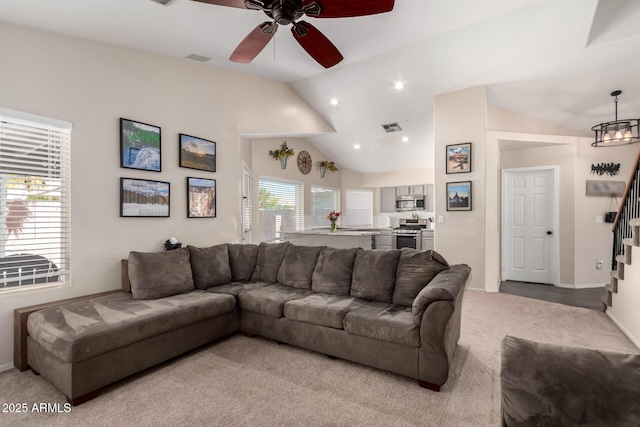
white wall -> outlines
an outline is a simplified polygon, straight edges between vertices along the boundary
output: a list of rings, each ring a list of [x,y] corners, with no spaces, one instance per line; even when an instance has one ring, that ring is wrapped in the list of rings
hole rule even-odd
[[[435,189],[435,201],[446,200],[446,182],[472,181],[472,211],[446,211],[445,203],[435,203],[435,250],[442,254],[450,264],[467,263],[472,269],[469,287],[477,289],[485,289],[485,135],[487,108],[485,86],[481,86],[435,96],[434,102],[434,127]],[[446,145],[457,144],[465,142],[472,142],[472,171],[468,173],[447,175],[445,165]],[[437,223],[440,216],[444,217],[444,223]]]
[[[72,122],[72,206],[71,285],[60,288],[0,295],[0,367],[12,363],[13,309],[20,307],[118,288],[120,284],[120,259],[127,257],[129,251],[160,251],[166,239],[174,235],[185,244],[201,246],[240,241],[241,160],[250,156],[240,134],[247,133],[275,134],[330,133],[331,128],[287,85],[229,71],[204,64],[126,49],[0,23],[0,40],[12,42],[3,44],[0,71],[0,107],[11,109]],[[119,168],[119,117],[145,122],[162,127],[162,173],[156,173]],[[119,177],[127,177],[162,180],[171,182],[171,217],[154,219],[142,218],[119,218]],[[177,137],[182,132],[217,142],[217,173],[211,173],[179,168]],[[217,179],[217,219],[186,219],[186,180],[187,175]]]

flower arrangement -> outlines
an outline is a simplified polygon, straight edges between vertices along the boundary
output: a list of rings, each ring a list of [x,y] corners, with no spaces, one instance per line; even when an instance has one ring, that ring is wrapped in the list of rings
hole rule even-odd
[[[325,160],[317,162],[319,167],[320,167],[321,177],[321,178],[325,178],[324,177],[326,170],[328,170],[333,173],[337,172],[339,170],[335,163],[336,162]]]
[[[340,212],[331,211],[327,216],[327,219],[329,219],[331,223],[330,226],[330,230],[331,232],[335,231],[336,227],[336,222],[340,215]]]
[[[282,169],[286,169],[287,159],[295,154],[294,150],[287,146],[287,142],[286,140],[281,144],[280,149],[274,150],[269,150],[268,154],[275,160],[280,160]]]

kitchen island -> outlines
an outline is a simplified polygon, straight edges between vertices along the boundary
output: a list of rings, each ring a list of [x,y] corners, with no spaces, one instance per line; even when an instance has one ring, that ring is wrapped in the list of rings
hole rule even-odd
[[[328,229],[316,229],[314,230],[307,230],[287,232],[283,233],[284,240],[288,241],[294,244],[308,246],[326,246],[338,248],[352,248],[359,247],[365,249],[373,249],[373,238],[381,233],[376,230],[361,230],[339,229],[333,232]]]

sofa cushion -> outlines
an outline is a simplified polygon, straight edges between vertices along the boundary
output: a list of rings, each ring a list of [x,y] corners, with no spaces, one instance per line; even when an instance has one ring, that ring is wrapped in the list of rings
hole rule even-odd
[[[283,317],[283,308],[285,303],[292,300],[303,298],[311,294],[311,290],[305,290],[277,284],[273,284],[239,294],[239,305],[241,309],[250,311],[270,316],[275,318],[279,318]]]
[[[195,287],[199,289],[206,289],[213,286],[218,286],[230,282],[232,277],[227,246],[226,244],[222,244],[206,248],[198,248],[190,245],[186,247],[190,250],[190,259]]]
[[[243,282],[232,282],[219,286],[217,286],[206,289],[208,292],[219,293],[225,294],[232,295],[238,300],[239,295],[245,292],[269,285],[271,284],[267,282],[253,282],[245,281]]]
[[[289,244],[277,274],[277,280],[279,284],[305,289],[311,289],[312,275],[317,262],[319,253],[324,248],[321,246],[302,246]]]
[[[319,293],[315,293],[304,298],[286,302],[284,306],[284,317],[293,320],[339,329],[343,329],[343,319],[347,313],[368,303],[368,301],[350,297]]]
[[[362,250],[361,248],[342,249],[326,247],[320,252],[316,266],[313,272],[311,289],[315,292],[332,294],[346,296],[350,295],[354,263],[358,252]]]
[[[157,299],[144,301],[133,299],[132,295],[124,292],[66,304],[38,311],[28,317],[27,328],[31,337],[55,356],[69,363],[79,362],[151,337],[225,314],[235,309],[235,299],[230,295],[215,294],[200,290]]]
[[[418,293],[441,271],[450,267],[447,261],[439,254],[433,250],[421,251],[408,248],[404,248],[401,253],[399,260],[397,269],[395,287],[393,295],[393,303],[407,306],[411,306]]]
[[[396,271],[401,250],[387,250],[381,251],[367,250],[363,250],[358,252],[355,259],[351,289],[351,296],[370,300],[391,303],[396,279]]]
[[[277,274],[290,242],[276,243],[263,243],[258,246],[258,253],[255,271],[254,272],[251,278],[252,281],[266,281],[274,284],[277,280]]]
[[[378,340],[400,344],[412,347],[420,347],[420,340],[419,327],[413,320],[411,312],[411,308],[397,305],[378,302],[370,302],[362,307],[353,310],[346,314],[344,321],[344,330],[349,334],[373,338]]]
[[[130,252],[128,260],[128,270],[132,294],[135,299],[155,299],[187,292],[194,289],[194,284],[190,262],[190,252],[186,247],[174,250],[152,253]]]
[[[229,261],[231,272],[231,281],[246,281],[250,280],[255,270],[258,252],[258,246],[253,244],[228,244]]]

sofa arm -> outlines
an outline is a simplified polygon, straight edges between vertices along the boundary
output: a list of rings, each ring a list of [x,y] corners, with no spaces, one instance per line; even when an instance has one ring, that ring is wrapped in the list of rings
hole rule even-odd
[[[468,265],[464,264],[450,266],[450,268],[442,271],[435,276],[420,292],[415,299],[412,305],[412,315],[416,324],[420,325],[425,311],[432,302],[441,300],[450,301],[454,301],[463,290],[467,282],[471,269]]]
[[[506,335],[501,344],[501,377],[503,425],[510,426],[556,425],[569,426],[585,425],[620,426],[640,426],[640,355],[616,353],[590,349],[540,343]]]

